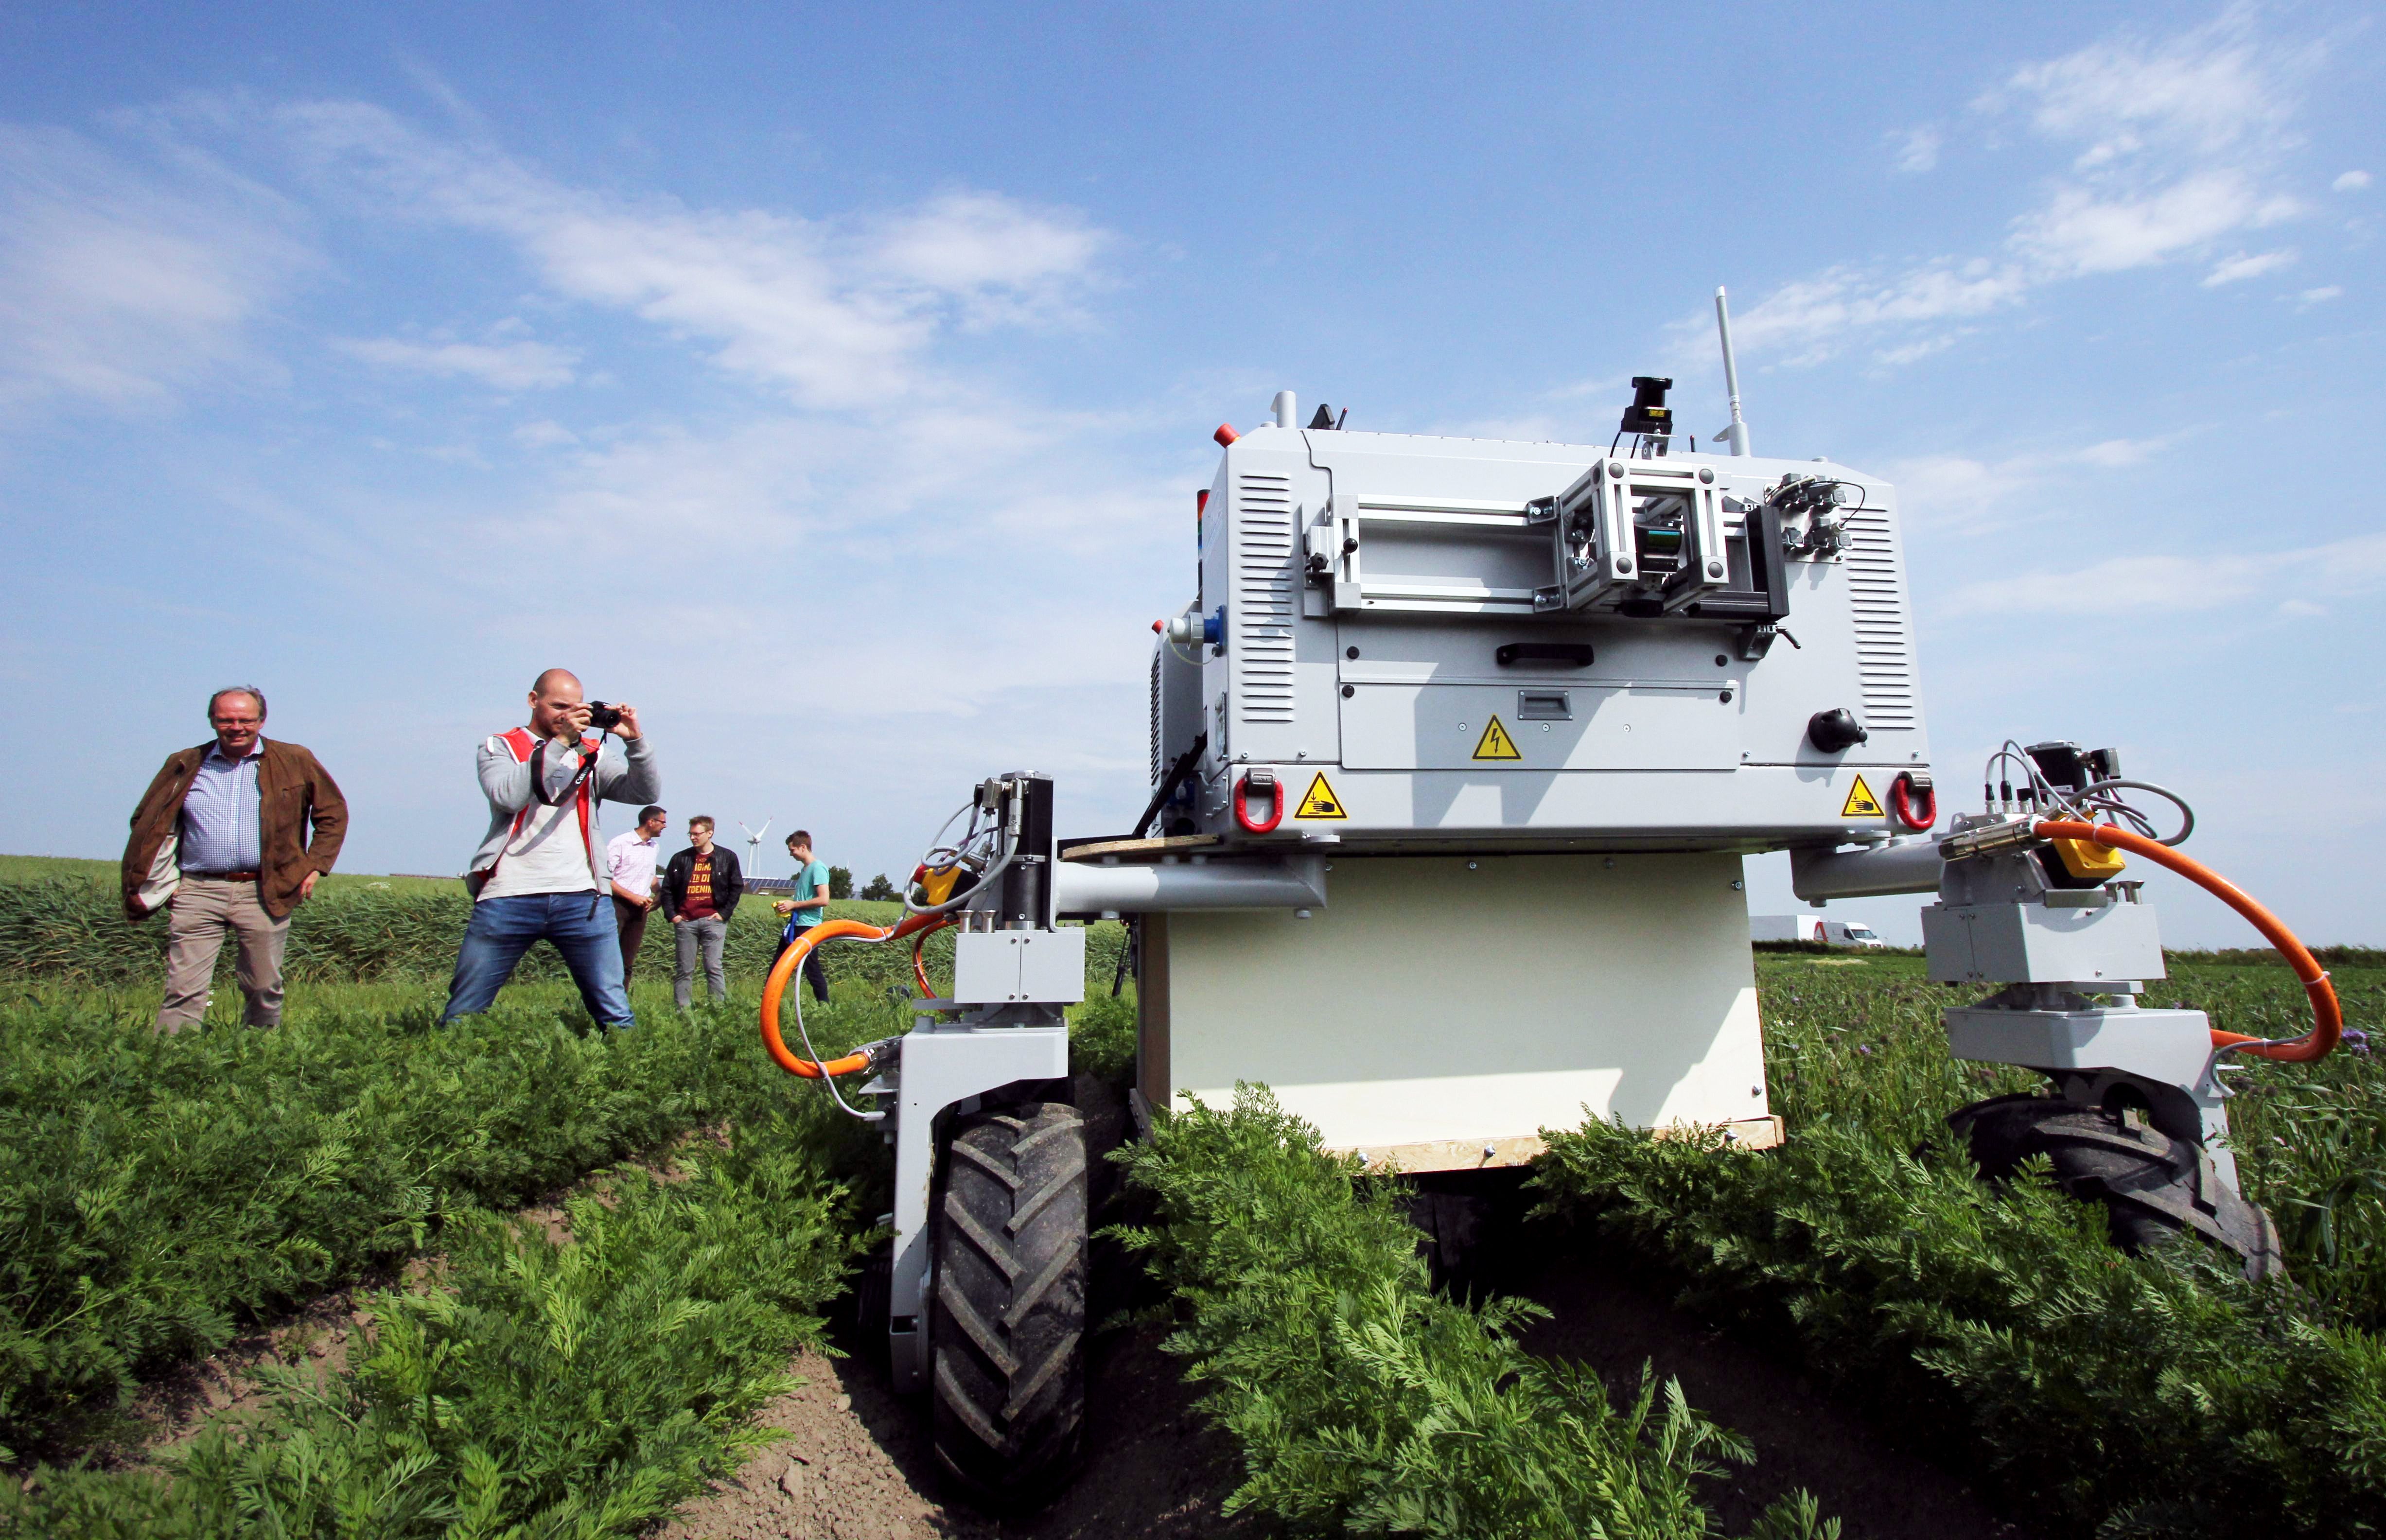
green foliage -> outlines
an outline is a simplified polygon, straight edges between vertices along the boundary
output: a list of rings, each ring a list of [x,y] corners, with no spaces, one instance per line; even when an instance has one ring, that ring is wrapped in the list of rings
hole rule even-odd
[[[828,896],[833,899],[849,899],[853,897],[853,876],[851,869],[832,864],[829,869],[830,886]]]
[[[1774,1106],[1789,1117],[1790,1142],[1761,1156],[1596,1124],[1556,1135],[1539,1179],[1551,1210],[1598,1226],[1686,1277],[1695,1299],[1795,1344],[1813,1371],[1942,1444],[2033,1511],[2076,1533],[2146,1535],[2371,1533],[2386,1494],[2386,1349],[2375,1334],[2377,1191],[2365,1183],[2381,1139],[2379,1072],[2361,1056],[2249,1070],[2231,1112],[2250,1190],[2290,1223],[2298,1288],[2258,1290],[2191,1244],[2133,1260],[2106,1242],[2103,1212],[2032,1182],[1989,1189],[1944,1138],[1943,1115],[1980,1097],[2033,1087],[2034,1075],[1950,1059],[1936,1013],[1952,996],[1906,973],[1830,969],[1785,958],[1761,971]],[[2189,967],[2146,1003],[2195,1002],[2234,1031],[2292,1033],[2301,992],[2289,974]],[[2295,1219],[2297,1199],[2328,1200],[2337,1255],[2323,1256],[2319,1221]],[[2338,977],[2349,1005],[2376,1009],[2379,980]]]
[[[1137,1047],[1137,1015],[1136,996],[1131,990],[1114,998],[1106,987],[1089,988],[1087,1000],[1070,1013],[1071,1072],[1086,1073],[1123,1086],[1132,1081]]]
[[[322,891],[294,912],[284,971],[291,980],[332,982],[415,978],[446,980],[471,907],[459,883],[395,880],[387,888],[352,881]],[[167,931],[162,916],[137,925],[125,918],[113,881],[65,875],[21,883],[0,882],[0,976],[105,986],[154,983],[161,974]],[[760,980],[774,957],[784,920],[760,895],[740,903],[727,932],[723,963],[733,979]],[[909,948],[838,944],[819,953],[830,981],[855,980],[878,988],[910,978]],[[1089,927],[1088,978],[1107,989],[1124,933],[1114,920]],[[658,918],[647,927],[638,970],[648,977],[669,978],[675,965],[672,927]],[[559,953],[542,944],[526,954],[515,976],[526,982],[567,978]],[[902,913],[897,904],[852,901],[832,906],[828,915],[888,925]],[[953,939],[948,930],[930,937],[925,950],[932,976],[949,979]],[[219,966],[219,989],[229,981],[235,953],[227,945]]]
[[[104,1536],[497,1536],[584,1540],[636,1533],[768,1438],[748,1419],[784,1385],[787,1356],[820,1334],[813,1310],[838,1288],[852,1245],[840,1235],[840,1201],[819,1183],[805,1121],[764,1117],[747,1125],[724,1151],[691,1162],[684,1180],[665,1185],[630,1172],[571,1201],[571,1239],[557,1246],[533,1226],[480,1218],[458,1228],[438,1289],[374,1296],[372,1337],[353,1370],[319,1387],[309,1375],[284,1373],[263,1418],[218,1420],[170,1461],[172,1484],[146,1476],[44,1469],[28,1493],[0,1486],[0,1534]]]
[[[866,901],[899,901],[902,894],[884,872],[873,877],[856,896]]]
[[[36,1439],[59,1418],[118,1405],[144,1372],[219,1347],[240,1325],[416,1252],[466,1207],[509,1208],[695,1126],[753,1115],[788,1101],[786,1079],[760,1057],[750,1018],[736,1006],[685,1018],[651,1008],[636,1032],[581,1036],[567,990],[547,987],[548,1004],[512,990],[496,1012],[434,1031],[440,993],[428,989],[336,992],[325,1006],[297,1002],[279,1031],[218,1030],[157,1037],[143,1006],[23,992],[0,1005],[0,1445]],[[815,1015],[825,1036],[857,1008],[839,1002]],[[351,994],[397,1002],[348,1004]]]
[[[1242,1443],[1249,1474],[1227,1509],[1259,1508],[1309,1530],[1440,1536],[1706,1536],[1713,1521],[1695,1497],[1694,1482],[1752,1457],[1744,1443],[1689,1409],[1676,1384],[1649,1382],[1619,1410],[1588,1371],[1533,1359],[1513,1343],[1513,1329],[1538,1308],[1507,1300],[1475,1308],[1434,1294],[1392,1188],[1358,1180],[1356,1161],[1321,1155],[1313,1130],[1280,1110],[1265,1089],[1241,1088],[1230,1112],[1200,1107],[1161,1121],[1151,1140],[1114,1156],[1156,1202],[1162,1224],[1123,1233],[1176,1294],[1186,1319],[1169,1346],[1194,1360],[1187,1377],[1209,1387],[1202,1408]],[[1837,1535],[1807,1501],[1778,1504],[1758,1534],[1774,1537]]]

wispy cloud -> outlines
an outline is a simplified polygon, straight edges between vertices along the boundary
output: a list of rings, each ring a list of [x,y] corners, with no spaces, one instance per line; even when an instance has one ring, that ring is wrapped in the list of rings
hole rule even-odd
[[[1935,169],[1943,141],[1941,131],[1936,126],[1925,125],[1892,133],[1888,136],[1893,147],[1893,165],[1898,171],[1913,175]]]
[[[170,406],[183,389],[227,363],[251,358],[248,330],[312,259],[292,205],[202,157],[180,156],[164,164],[117,153],[70,131],[0,126],[0,402],[21,407],[44,400],[75,401],[116,409]]]
[[[2355,169],[2342,172],[2330,182],[2332,190],[2340,192],[2358,191],[2368,187],[2372,181],[2370,173],[2361,169]]]
[[[1899,266],[1843,265],[1784,284],[1749,307],[1734,328],[1750,352],[1791,364],[1821,362],[1863,337],[1882,337],[1874,357],[1892,367],[1943,349],[1958,335],[1947,326],[2018,307],[2044,286],[2209,255],[2219,242],[2291,220],[2305,211],[2278,169],[2291,148],[2302,82],[2320,60],[2318,45],[2282,45],[2261,35],[2254,11],[2233,7],[2207,24],[2165,38],[2126,32],[2054,59],[2022,66],[1972,105],[1979,121],[2018,118],[2035,140],[2066,157],[2031,206],[2015,216],[2000,250],[1968,257],[1944,256]],[[1928,127],[1891,136],[1900,169],[1916,171],[1937,165],[1940,131]],[[2245,280],[2284,265],[2292,254],[2274,252],[2219,259],[2208,283]]]
[[[2292,265],[2298,256],[2292,248],[2251,255],[2240,252],[2217,263],[2203,281],[2203,287],[2216,287],[2252,278]]]
[[[346,355],[375,366],[437,376],[474,378],[503,391],[514,391],[566,385],[573,382],[577,354],[531,340],[483,344],[458,342],[419,343],[392,338],[333,340],[333,347]]]
[[[704,347],[722,369],[779,387],[806,407],[849,407],[930,383],[919,361],[940,330],[1053,320],[1093,282],[1108,237],[1072,211],[1038,208],[991,192],[957,192],[884,215],[823,220],[764,209],[700,209],[667,197],[624,198],[565,185],[487,144],[431,137],[376,106],[319,102],[281,110],[275,124],[320,174],[395,213],[483,232],[509,243],[545,285],[567,299],[628,311]]]
[[[2114,557],[2084,567],[1990,580],[1961,587],[1944,602],[1949,614],[2068,612],[2079,593],[2093,593],[2101,613],[2160,610],[2176,614],[2254,603],[2274,607],[2292,594],[2345,596],[2372,593],[2386,585],[2386,534],[2371,534],[2306,547],[2250,553],[2236,548],[2184,554],[2153,554]]]
[[[1924,455],[1885,464],[1883,473],[1896,485],[1901,507],[1925,529],[1946,533],[1978,529],[1993,522],[2028,518],[2030,506],[2066,502],[2054,495],[2087,473],[2133,469],[2144,465],[2184,443],[2191,434],[2179,433],[2143,439],[2114,438],[2066,449],[2052,449],[1999,458],[1982,458],[1959,455]]]

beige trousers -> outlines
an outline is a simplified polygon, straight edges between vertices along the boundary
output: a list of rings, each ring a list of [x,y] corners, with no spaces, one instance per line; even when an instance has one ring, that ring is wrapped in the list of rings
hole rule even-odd
[[[262,909],[256,882],[233,882],[187,875],[182,877],[169,908],[169,944],[164,995],[156,1030],[170,1034],[201,1020],[208,1003],[215,965],[227,932],[237,939],[236,980],[247,1002],[244,1020],[250,1026],[278,1026],[283,995],[282,973],[290,920],[274,920]]]

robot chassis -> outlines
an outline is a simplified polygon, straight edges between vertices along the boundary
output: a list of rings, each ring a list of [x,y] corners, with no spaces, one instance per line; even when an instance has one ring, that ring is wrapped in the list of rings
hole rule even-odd
[[[1085,998],[1085,918],[1133,920],[1139,1009],[1136,1117],[1261,1081],[1337,1149],[1384,1173],[1479,1171],[1529,1162],[1544,1128],[1617,1115],[1639,1126],[1705,1126],[1751,1149],[1784,1136],[1766,1106],[1740,858],[1787,848],[1802,900],[1937,891],[1923,913],[1931,979],[1993,990],[1943,1015],[1954,1057],[2041,1070],[2051,1094],[1993,1098],[1950,1119],[1990,1178],[2044,1154],[2066,1190],[2107,1204],[2116,1241],[2132,1247],[2187,1232],[2233,1251],[2255,1277],[2281,1271],[2275,1227],[2238,1193],[2220,1075],[2231,1055],[2309,1061],[2330,1050],[2342,1023],[2324,971],[2260,906],[2173,848],[2193,827],[2183,802],[2068,743],[1999,751],[1985,811],[1938,823],[1890,487],[1828,463],[1756,460],[1734,395],[1728,455],[1675,454],[1665,381],[1636,380],[1637,400],[1609,448],[1343,432],[1324,409],[1302,430],[1289,392],[1248,436],[1222,427],[1220,472],[1197,500],[1201,573],[1194,603],[1154,630],[1149,804],[1124,837],[1060,840],[1050,777],[1015,772],[979,784],[916,870],[899,925],[828,921],[781,957],[765,987],[761,1031],[773,1058],[887,1130],[897,1158],[885,1316],[896,1386],[932,1393],[938,1460],[963,1490],[994,1506],[1034,1501],[1067,1475],[1083,1421],[1087,1146],[1069,1090],[1065,1008]],[[2122,852],[2189,875],[2251,919],[2306,982],[2317,1025],[2292,1043],[2216,1033],[2200,1011],[2140,1008],[2136,995],[2165,970],[2154,920]],[[922,995],[912,1031],[827,1061],[781,1037],[785,987],[813,945],[912,938]],[[956,928],[953,992],[937,998],[917,960],[927,932]],[[2181,828],[2164,841],[2131,795],[2176,804]],[[853,1075],[871,1110],[846,1102],[836,1082]]]

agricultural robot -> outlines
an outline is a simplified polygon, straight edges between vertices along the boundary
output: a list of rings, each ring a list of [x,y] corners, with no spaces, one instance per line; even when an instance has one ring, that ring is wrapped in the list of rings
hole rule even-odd
[[[1537,1130],[1614,1116],[1637,1126],[1701,1125],[1752,1149],[1785,1137],[1767,1100],[1741,864],[1748,854],[1788,849],[1802,901],[1936,891],[1924,914],[1930,978],[1981,990],[1944,1015],[1953,1055],[2043,1071],[2047,1091],[1967,1107],[1952,1121],[1991,1177],[2043,1154],[2067,1189],[2103,1200],[2126,1246],[2187,1231],[2234,1252],[2255,1276],[2280,1270],[2275,1227],[2238,1192],[2220,1074],[2238,1057],[2308,1061],[2331,1049],[2342,1023],[2326,974],[2267,911],[2177,850],[2193,818],[2179,797],[2070,743],[2007,744],[1990,761],[1986,806],[1944,823],[1922,713],[1894,489],[1849,466],[1753,456],[1717,293],[1732,420],[1714,453],[1675,430],[1666,380],[1645,378],[1607,447],[1350,432],[1324,407],[1303,426],[1289,391],[1254,431],[1218,430],[1219,470],[1197,499],[1198,564],[1191,603],[1153,628],[1148,804],[1136,826],[1111,838],[1061,838],[1051,777],[1018,771],[978,783],[920,862],[898,925],[821,924],[780,958],[767,980],[760,1027],[773,1058],[890,1132],[897,1167],[885,1327],[897,1385],[931,1395],[938,1459],[965,1488],[992,1502],[1033,1498],[1066,1472],[1083,1419],[1088,1151],[1069,1081],[1065,1008],[1085,996],[1085,919],[1130,919],[1139,1001],[1136,1117],[1254,1081],[1375,1173],[1457,1173],[1520,1166],[1543,1149]],[[2293,1042],[2216,1033],[2200,1011],[2141,1008],[2141,983],[2165,975],[2154,918],[2126,862],[2179,871],[2244,913],[2304,979],[2317,1024]],[[813,1054],[786,985],[810,947],[836,939],[912,941],[921,994],[913,1030],[831,1060]],[[918,948],[937,928],[956,931],[951,994],[932,990]]]

